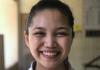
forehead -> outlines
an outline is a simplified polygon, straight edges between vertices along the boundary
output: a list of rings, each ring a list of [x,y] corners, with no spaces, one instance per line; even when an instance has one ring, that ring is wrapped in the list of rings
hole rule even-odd
[[[43,27],[41,26],[46,26],[49,27],[47,26],[51,27],[49,26],[54,27],[63,26],[68,27],[68,21],[66,16],[61,13],[61,12],[56,9],[45,9],[41,11],[38,11],[34,17],[32,19],[32,26],[34,27],[39,26]]]

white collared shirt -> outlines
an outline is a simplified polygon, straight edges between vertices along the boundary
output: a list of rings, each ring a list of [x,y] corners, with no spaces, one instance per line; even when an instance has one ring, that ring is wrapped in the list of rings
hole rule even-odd
[[[36,62],[32,62],[29,69],[27,70],[34,70],[36,65]],[[74,70],[69,63],[69,69],[67,70]],[[65,64],[67,64],[66,61]]]

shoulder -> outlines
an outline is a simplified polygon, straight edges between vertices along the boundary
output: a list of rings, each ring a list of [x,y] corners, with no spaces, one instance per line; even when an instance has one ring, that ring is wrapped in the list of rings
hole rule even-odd
[[[27,70],[35,70],[36,62],[34,62],[36,61],[32,62],[29,69]],[[65,62],[66,65],[68,65],[68,70],[74,70],[69,62]]]
[[[69,65],[69,70],[74,70],[72,66],[71,65],[70,63]]]
[[[35,70],[36,63],[37,62],[33,61],[30,66],[28,70]]]
[[[69,70],[74,70],[72,66],[68,60],[64,60],[66,61],[64,62],[68,69]]]

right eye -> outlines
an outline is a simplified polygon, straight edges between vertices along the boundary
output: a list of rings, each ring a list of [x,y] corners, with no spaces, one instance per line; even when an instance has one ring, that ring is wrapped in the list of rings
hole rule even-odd
[[[45,36],[45,33],[40,31],[41,32],[35,32],[34,35],[38,37],[42,37]]]

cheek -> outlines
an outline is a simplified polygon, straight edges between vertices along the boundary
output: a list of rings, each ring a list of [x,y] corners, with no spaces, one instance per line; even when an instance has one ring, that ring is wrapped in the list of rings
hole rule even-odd
[[[37,37],[30,36],[29,41],[30,46],[36,48],[34,47],[38,46],[39,42],[39,39],[35,38]]]
[[[72,40],[70,37],[66,37],[64,38],[60,38],[58,41],[59,44],[62,49],[65,50],[65,48],[68,52],[69,51],[71,46]]]
[[[33,37],[30,37],[29,40],[29,47],[31,52],[36,52],[38,48],[39,44],[39,40]]]
[[[33,57],[33,58],[37,59],[38,55],[39,55],[38,52],[38,51],[40,47],[41,41],[38,39],[34,37],[30,37],[29,40],[29,48],[31,53]]]

